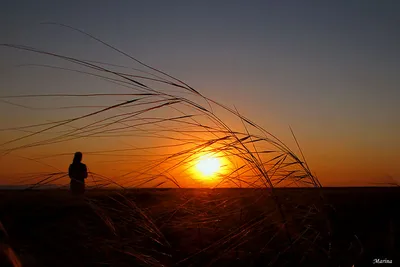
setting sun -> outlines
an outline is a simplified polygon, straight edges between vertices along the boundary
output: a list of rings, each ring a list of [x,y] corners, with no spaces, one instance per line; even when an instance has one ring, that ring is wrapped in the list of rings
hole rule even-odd
[[[221,166],[219,159],[214,157],[202,157],[199,161],[196,166],[198,171],[203,175],[207,177],[214,175],[217,171],[218,172]]]

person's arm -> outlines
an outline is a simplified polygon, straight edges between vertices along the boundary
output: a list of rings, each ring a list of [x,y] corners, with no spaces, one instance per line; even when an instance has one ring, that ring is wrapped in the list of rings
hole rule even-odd
[[[71,179],[72,179],[72,166],[70,165],[68,169],[68,174]]]
[[[88,176],[87,169],[86,165],[84,165],[84,178],[85,180]]]

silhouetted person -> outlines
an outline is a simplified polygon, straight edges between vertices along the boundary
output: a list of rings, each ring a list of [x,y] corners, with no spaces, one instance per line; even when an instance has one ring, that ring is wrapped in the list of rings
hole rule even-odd
[[[88,177],[86,165],[82,163],[81,164],[82,158],[82,153],[80,152],[76,152],[74,156],[72,164],[70,164],[69,169],[69,177],[71,178],[70,187],[72,193],[76,195],[84,194],[85,190],[85,182],[84,180]]]

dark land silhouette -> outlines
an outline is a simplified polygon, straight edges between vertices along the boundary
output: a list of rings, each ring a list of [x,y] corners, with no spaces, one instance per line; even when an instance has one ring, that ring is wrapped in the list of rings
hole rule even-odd
[[[285,236],[278,233],[272,240],[273,235],[279,232],[273,224],[275,215],[262,212],[274,209],[274,205],[264,189],[135,189],[122,192],[115,190],[87,190],[85,198],[74,198],[65,190],[0,191],[0,219],[8,233],[10,244],[25,266],[209,266],[266,266],[275,258],[273,266],[373,266],[374,259],[389,259],[393,267],[398,260],[400,219],[398,213],[400,187],[376,187],[372,188],[322,188],[325,201],[329,204],[328,217],[331,222],[331,254],[330,265],[326,263],[326,255],[316,247],[299,246],[296,250],[284,252]],[[319,196],[318,189],[277,189],[277,194],[281,199],[292,200],[293,205],[284,206],[289,221],[293,212],[318,202]],[[324,226],[327,218],[318,216],[313,219],[313,227]],[[326,233],[321,233],[318,238],[327,238]],[[310,238],[305,232],[298,237]],[[294,227],[291,233],[296,237]],[[282,255],[276,258],[280,251]]]

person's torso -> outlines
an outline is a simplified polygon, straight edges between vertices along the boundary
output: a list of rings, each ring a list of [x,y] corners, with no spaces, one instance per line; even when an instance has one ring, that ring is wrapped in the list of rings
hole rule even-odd
[[[77,180],[82,181],[85,179],[86,173],[86,168],[85,164],[81,163],[72,163],[70,166],[70,172],[69,170],[70,178]]]

